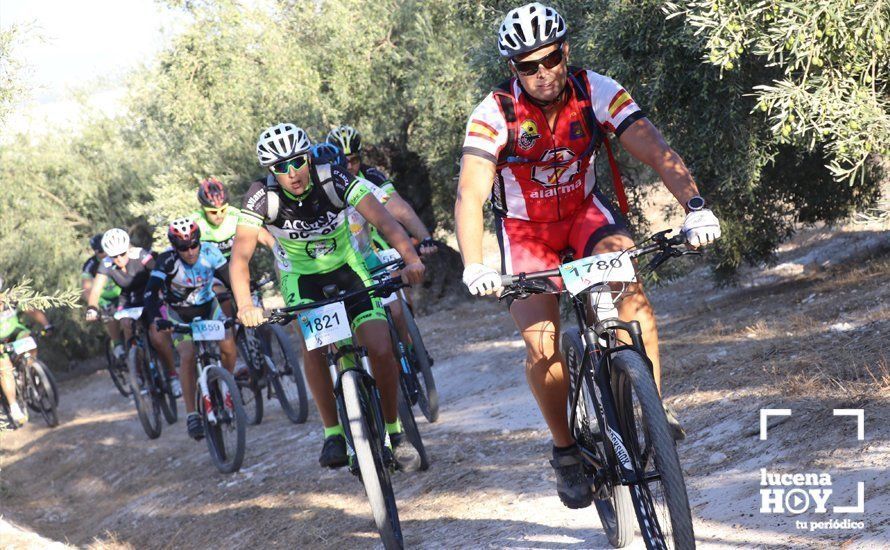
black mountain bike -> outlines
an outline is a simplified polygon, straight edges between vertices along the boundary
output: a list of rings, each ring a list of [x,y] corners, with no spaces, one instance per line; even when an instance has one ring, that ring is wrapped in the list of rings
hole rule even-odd
[[[392,308],[399,308],[404,319],[408,334],[408,341],[403,340],[396,329],[393,333],[394,350],[402,366],[403,388],[407,400],[411,406],[417,405],[429,422],[436,422],[439,415],[439,398],[432,370],[433,360],[425,346],[419,329],[415,321],[411,308],[402,289],[383,300],[388,312],[388,320],[391,328],[395,328],[392,317]],[[386,277],[391,270],[395,270],[404,265],[394,248],[377,252],[378,257],[385,263],[373,269],[372,274],[376,280]]]
[[[667,230],[656,234],[634,248],[621,252],[602,254],[564,263],[557,269],[501,277],[506,290],[501,297],[524,298],[532,294],[555,292],[548,278],[562,276],[578,326],[564,330],[561,339],[561,348],[570,376],[569,419],[571,430],[587,462],[587,473],[594,495],[594,503],[610,543],[617,548],[628,545],[634,537],[633,516],[634,512],[647,548],[695,548],[694,534],[686,487],[677,452],[643,344],[640,325],[637,321],[625,322],[618,319],[615,303],[626,295],[626,283],[634,281],[633,258],[656,252],[642,272],[650,272],[670,258],[699,252],[680,248],[686,241],[683,233],[669,239]],[[629,335],[629,343],[622,340],[624,334]]]
[[[16,391],[16,398],[20,407],[26,407],[35,412],[40,413],[49,427],[56,427],[59,423],[57,413],[58,397],[58,389],[51,377],[49,369],[30,352],[37,350],[37,345],[33,337],[28,336],[0,346],[3,352],[8,354],[13,365]],[[11,421],[10,406],[2,392],[0,392],[0,403],[6,416],[10,420],[9,424],[16,428],[20,427]]]
[[[403,548],[403,540],[396,502],[392,487],[390,475],[397,467],[390,445],[381,408],[379,392],[375,382],[366,349],[349,342],[355,337],[351,332],[343,301],[368,293],[383,297],[404,287],[400,280],[391,279],[356,291],[342,294],[333,285],[324,289],[329,298],[308,304],[270,310],[268,322],[284,323],[297,318],[309,348],[327,347],[326,357],[334,383],[334,390],[340,422],[344,429],[346,438],[350,472],[359,477],[364,486],[382,542],[387,549]],[[426,454],[419,439],[407,441],[422,454]],[[399,398],[399,412],[410,409],[400,391]]]
[[[168,424],[176,423],[178,416],[176,398],[173,394],[168,373],[160,362],[147,334],[145,326],[140,319],[143,307],[121,309],[114,315],[115,319],[127,322],[132,321],[133,335],[130,340],[126,360],[128,370],[130,389],[141,425],[150,439],[155,439],[160,436],[162,429],[160,418],[162,413]]]
[[[247,421],[238,387],[232,374],[222,367],[217,342],[224,339],[226,329],[231,327],[232,321],[202,320],[198,318],[187,324],[161,320],[156,322],[159,329],[172,328],[176,333],[191,334],[195,348],[197,378],[195,403],[202,420],[209,453],[214,464],[221,473],[231,473],[239,470],[242,464],[246,446],[246,429]]]
[[[253,328],[244,326],[235,320],[235,335],[238,352],[248,367],[247,375],[235,377],[240,389],[248,424],[259,424],[262,420],[264,412],[264,404],[263,393],[269,401],[274,396],[279,402],[288,419],[295,424],[304,423],[308,415],[308,401],[305,383],[297,354],[293,350],[287,333],[282,326],[274,324]],[[250,284],[254,303],[258,307],[263,307],[262,298],[258,290],[272,281],[270,279]]]

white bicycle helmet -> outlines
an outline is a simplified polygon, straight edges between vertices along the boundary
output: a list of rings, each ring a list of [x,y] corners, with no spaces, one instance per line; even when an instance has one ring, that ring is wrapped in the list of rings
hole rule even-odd
[[[560,41],[565,37],[567,30],[565,22],[561,15],[554,9],[537,2],[533,2],[512,10],[507,14],[498,32],[498,46],[501,56],[509,58],[533,51],[547,45]]]
[[[361,134],[354,128],[348,125],[344,125],[332,130],[327,136],[326,141],[339,147],[342,151],[344,155],[351,155],[361,152]]]
[[[287,123],[280,123],[262,132],[257,143],[256,151],[261,166],[266,167],[308,151],[311,146],[311,142],[305,131],[293,124]]]
[[[112,257],[122,254],[128,251],[130,246],[130,240],[129,236],[125,230],[118,228],[114,228],[105,232],[102,238],[101,244],[104,252],[109,256]]]

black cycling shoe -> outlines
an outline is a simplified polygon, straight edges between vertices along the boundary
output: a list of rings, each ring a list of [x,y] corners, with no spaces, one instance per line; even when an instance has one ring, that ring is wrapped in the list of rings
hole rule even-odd
[[[344,436],[337,434],[326,438],[324,442],[322,451],[319,459],[319,463],[322,467],[337,468],[347,465],[348,461],[346,450],[346,442]]]
[[[390,434],[390,441],[392,445],[394,458],[399,470],[407,472],[411,472],[418,471],[421,466],[421,459],[419,454],[413,445],[405,437],[404,432],[398,432],[400,433]]]
[[[557,492],[563,504],[570,509],[578,509],[587,507],[591,504],[593,497],[590,481],[585,472],[584,460],[577,446],[573,446],[566,450],[553,449],[553,459],[549,462],[556,472],[557,480]]]
[[[187,418],[187,431],[189,436],[197,441],[199,441],[204,438],[204,428],[202,419],[198,413],[190,413]]]
[[[676,416],[674,410],[670,407],[664,404],[664,409],[672,436],[675,441],[680,441],[686,439],[686,433]]]

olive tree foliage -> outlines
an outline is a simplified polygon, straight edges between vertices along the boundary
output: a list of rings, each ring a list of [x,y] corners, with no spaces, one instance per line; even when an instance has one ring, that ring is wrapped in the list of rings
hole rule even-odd
[[[683,16],[701,39],[707,52],[707,61],[727,71],[745,70],[745,64],[754,62],[776,67],[778,73],[773,81],[754,86],[756,108],[767,113],[771,131],[778,143],[800,145],[811,151],[821,145],[830,162],[829,167],[837,181],[848,181],[866,177],[866,161],[873,152],[886,156],[890,151],[890,98],[887,93],[890,76],[890,5],[886,0],[809,0],[801,1],[705,0],[680,4],[667,3],[665,10],[670,17]]]
[[[0,29],[0,129],[2,129],[7,118],[16,104],[20,103],[26,92],[24,83],[22,79],[23,64],[19,56],[13,54],[19,45],[22,28],[15,26]]]
[[[721,219],[724,235],[710,256],[720,277],[731,277],[743,262],[755,263],[771,259],[776,246],[793,232],[796,222],[834,221],[873,201],[878,191],[877,175],[867,163],[854,179],[850,170],[860,158],[845,167],[836,152],[847,139],[867,144],[874,137],[849,132],[850,124],[864,124],[849,106],[850,119],[837,118],[832,124],[821,122],[817,133],[806,127],[830,113],[840,114],[841,107],[812,101],[792,102],[791,119],[779,113],[788,105],[771,90],[798,73],[788,65],[796,61],[787,55],[770,57],[755,47],[725,45],[726,57],[716,52],[705,28],[691,20],[692,11],[682,12],[676,5],[657,1],[621,2],[598,0],[589,4],[584,26],[574,37],[573,46],[594,70],[609,75],[624,85],[687,163],[704,195]],[[817,11],[819,2],[795,2],[805,10]],[[830,97],[817,90],[813,96],[826,102]],[[686,9],[703,3],[682,3]],[[764,22],[761,33],[772,32]],[[756,19],[749,17],[744,24],[749,25]],[[842,31],[856,35],[854,28]]]

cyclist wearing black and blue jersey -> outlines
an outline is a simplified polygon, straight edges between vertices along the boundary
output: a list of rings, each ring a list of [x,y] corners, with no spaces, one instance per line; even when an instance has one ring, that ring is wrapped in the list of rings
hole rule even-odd
[[[229,286],[228,262],[214,243],[200,241],[201,234],[197,224],[192,219],[183,218],[172,221],[167,233],[172,247],[159,255],[146,288],[146,318],[154,323],[161,318],[160,306],[166,302],[168,320],[179,323],[189,323],[198,318],[205,320],[221,320],[225,319],[212,286],[215,278]],[[180,375],[184,402],[187,415],[187,428],[189,436],[197,440],[203,438],[203,426],[196,410],[195,396],[196,376],[195,364],[196,358],[191,336],[187,334],[175,334],[173,339],[180,356]],[[231,331],[227,331],[225,340],[219,342],[223,366],[233,373],[236,355],[235,341]],[[159,295],[163,291],[163,301]]]

